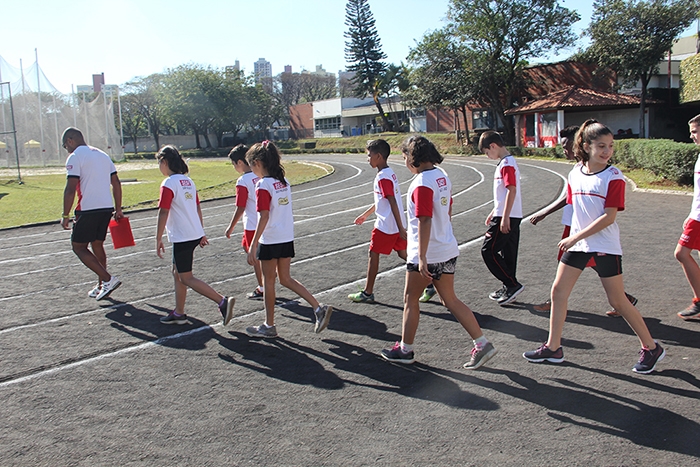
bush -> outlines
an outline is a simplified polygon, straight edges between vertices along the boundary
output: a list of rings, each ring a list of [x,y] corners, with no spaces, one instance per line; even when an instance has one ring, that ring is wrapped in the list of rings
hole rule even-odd
[[[673,142],[669,140],[620,140],[615,142],[614,162],[631,169],[647,169],[656,175],[672,181],[680,185],[693,185],[693,178],[694,166],[698,156],[698,147],[693,144]]]

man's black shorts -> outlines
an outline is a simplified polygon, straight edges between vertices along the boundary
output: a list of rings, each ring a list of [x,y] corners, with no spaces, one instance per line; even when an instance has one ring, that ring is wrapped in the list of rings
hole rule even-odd
[[[588,265],[592,267],[598,274],[600,278],[613,277],[622,274],[621,256],[609,254],[592,252],[573,252],[567,251],[562,255],[561,262],[572,267],[582,270]],[[590,260],[593,264],[589,264]]]
[[[75,219],[71,235],[71,241],[75,243],[90,243],[96,241],[104,241],[106,237],[108,226],[113,214],[113,210],[110,209],[106,210],[99,210],[82,212],[77,210],[75,213]]]

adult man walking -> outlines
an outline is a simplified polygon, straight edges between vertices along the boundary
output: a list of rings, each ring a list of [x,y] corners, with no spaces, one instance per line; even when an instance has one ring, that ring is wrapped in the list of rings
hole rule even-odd
[[[63,213],[61,224],[64,229],[70,229],[70,212],[77,192],[78,200],[75,210],[75,218],[71,238],[73,250],[82,263],[98,275],[98,284],[87,295],[100,301],[108,296],[122,284],[118,278],[111,275],[106,268],[107,259],[103,244],[106,237],[107,229],[113,213],[116,220],[123,217],[121,205],[122,194],[121,185],[115,166],[109,156],[101,150],[87,145],[80,130],[70,127],[65,130],[62,137],[63,147],[70,153],[66,161],[67,181],[64,193]]]

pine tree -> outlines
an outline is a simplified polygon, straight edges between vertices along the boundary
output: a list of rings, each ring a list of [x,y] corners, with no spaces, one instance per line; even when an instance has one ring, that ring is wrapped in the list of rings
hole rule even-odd
[[[368,0],[348,0],[346,7],[346,24],[348,28],[344,35],[346,39],[345,46],[345,58],[349,65],[346,70],[356,73],[353,79],[355,96],[360,98],[371,95],[381,118],[382,129],[386,131],[391,130],[391,126],[379,100],[381,92],[380,87],[387,64],[383,61],[386,57],[381,48],[380,40],[375,26],[375,22],[369,6]]]

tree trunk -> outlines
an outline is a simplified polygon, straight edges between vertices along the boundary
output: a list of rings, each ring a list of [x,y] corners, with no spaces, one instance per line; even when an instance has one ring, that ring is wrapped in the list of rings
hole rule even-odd
[[[378,94],[375,93],[373,96],[374,101],[377,109],[380,115],[381,119],[382,130],[385,131],[391,131],[391,126],[388,120],[385,116],[384,111],[381,104],[379,100]]]
[[[461,108],[462,113],[464,118],[465,128],[465,138],[467,142],[467,144],[471,144],[470,134],[469,129],[469,124],[467,118],[467,114],[466,105],[462,105]]]
[[[207,128],[205,128],[202,133],[206,143],[206,149],[211,149],[212,147],[209,137],[208,133],[209,133]]]
[[[198,129],[195,127],[193,127],[193,130],[195,135],[196,145],[196,149],[202,149],[201,146],[200,140],[199,133]]]
[[[647,88],[648,82],[649,80],[645,73],[640,76],[641,84],[640,109],[639,124],[639,138],[646,138],[645,117],[645,108]]]

